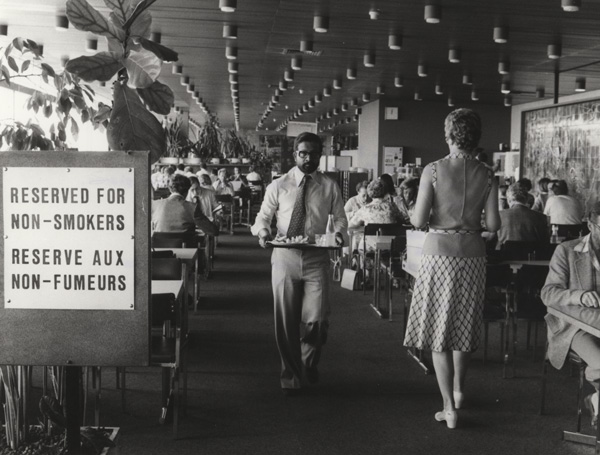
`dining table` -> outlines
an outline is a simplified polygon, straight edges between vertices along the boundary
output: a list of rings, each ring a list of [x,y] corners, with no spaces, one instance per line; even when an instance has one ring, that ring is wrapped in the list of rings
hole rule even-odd
[[[154,248],[155,251],[172,251],[175,256],[186,264],[188,270],[193,273],[194,279],[194,289],[193,293],[194,305],[194,311],[198,311],[199,301],[199,292],[200,282],[199,278],[200,262],[200,258],[198,248]]]
[[[547,306],[548,313],[553,315],[596,337],[600,338],[600,309],[574,305]],[[576,432],[563,430],[563,439],[567,441],[585,444],[595,446],[595,454],[600,455],[600,425],[597,426],[595,435],[584,434],[580,432]]]

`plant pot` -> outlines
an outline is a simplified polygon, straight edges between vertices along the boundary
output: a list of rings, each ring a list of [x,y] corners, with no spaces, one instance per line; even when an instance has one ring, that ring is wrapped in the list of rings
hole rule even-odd
[[[250,163],[250,159],[248,158],[242,158],[242,162],[243,164],[247,164]]]
[[[184,160],[184,164],[193,165],[200,165],[202,162],[203,161],[199,158],[185,158]]]
[[[210,163],[213,164],[220,164],[221,161],[220,158],[211,158]]]
[[[231,164],[236,164],[240,163],[240,159],[238,158],[230,158],[229,161]]]
[[[179,162],[179,158],[177,157],[163,157],[159,159],[162,164],[167,164],[172,165],[170,164],[177,165]]]

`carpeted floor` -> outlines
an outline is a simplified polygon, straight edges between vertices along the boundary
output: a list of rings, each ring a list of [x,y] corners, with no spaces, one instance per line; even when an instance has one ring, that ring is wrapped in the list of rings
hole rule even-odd
[[[520,345],[515,378],[502,379],[502,365],[499,358],[498,327],[491,326],[490,359],[484,366],[480,351],[474,355],[468,381],[468,404],[459,414],[459,427],[452,431],[434,420],[434,412],[441,410],[441,400],[434,376],[424,374],[402,347],[402,317],[390,322],[379,319],[369,307],[370,296],[333,285],[330,335],[321,360],[321,381],[303,396],[290,398],[283,396],[279,388],[279,358],[273,334],[270,257],[245,230],[239,229],[234,236],[222,235],[217,252],[216,269],[210,280],[202,282],[203,303],[199,312],[190,316],[191,336],[187,416],[181,420],[178,440],[173,440],[171,426],[158,425],[160,409],[160,372],[154,368],[128,369],[126,413],[121,412],[119,395],[109,370],[104,376],[101,425],[121,427],[119,454],[202,454],[219,455],[248,454],[266,455],[299,454],[307,455],[332,454],[592,454],[592,448],[562,441],[562,429],[574,430],[576,419],[576,378],[563,371],[548,370],[547,415],[539,416],[541,352],[533,363],[530,352]],[[402,298],[397,294],[393,310],[400,316]],[[586,413],[583,428],[589,431],[589,420]],[[524,327],[520,327],[520,340],[525,338]]]

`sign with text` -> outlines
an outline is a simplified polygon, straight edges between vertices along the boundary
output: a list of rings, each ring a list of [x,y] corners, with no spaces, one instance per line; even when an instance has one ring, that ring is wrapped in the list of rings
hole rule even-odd
[[[135,237],[134,214],[134,168],[54,167],[4,167],[2,173],[3,185],[4,271],[4,309],[114,310],[134,310],[134,241]]]

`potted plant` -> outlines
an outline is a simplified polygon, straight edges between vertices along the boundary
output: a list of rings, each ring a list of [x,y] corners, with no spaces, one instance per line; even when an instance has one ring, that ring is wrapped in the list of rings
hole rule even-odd
[[[222,134],[219,125],[218,118],[213,114],[209,114],[204,125],[200,129],[198,136],[199,138],[196,144],[197,155],[206,162],[210,162],[214,164],[219,164],[221,160]]]
[[[224,153],[229,159],[230,163],[237,163],[241,162],[245,163],[249,162],[250,145],[248,140],[240,135],[235,129],[231,129],[226,131],[223,145]]]

